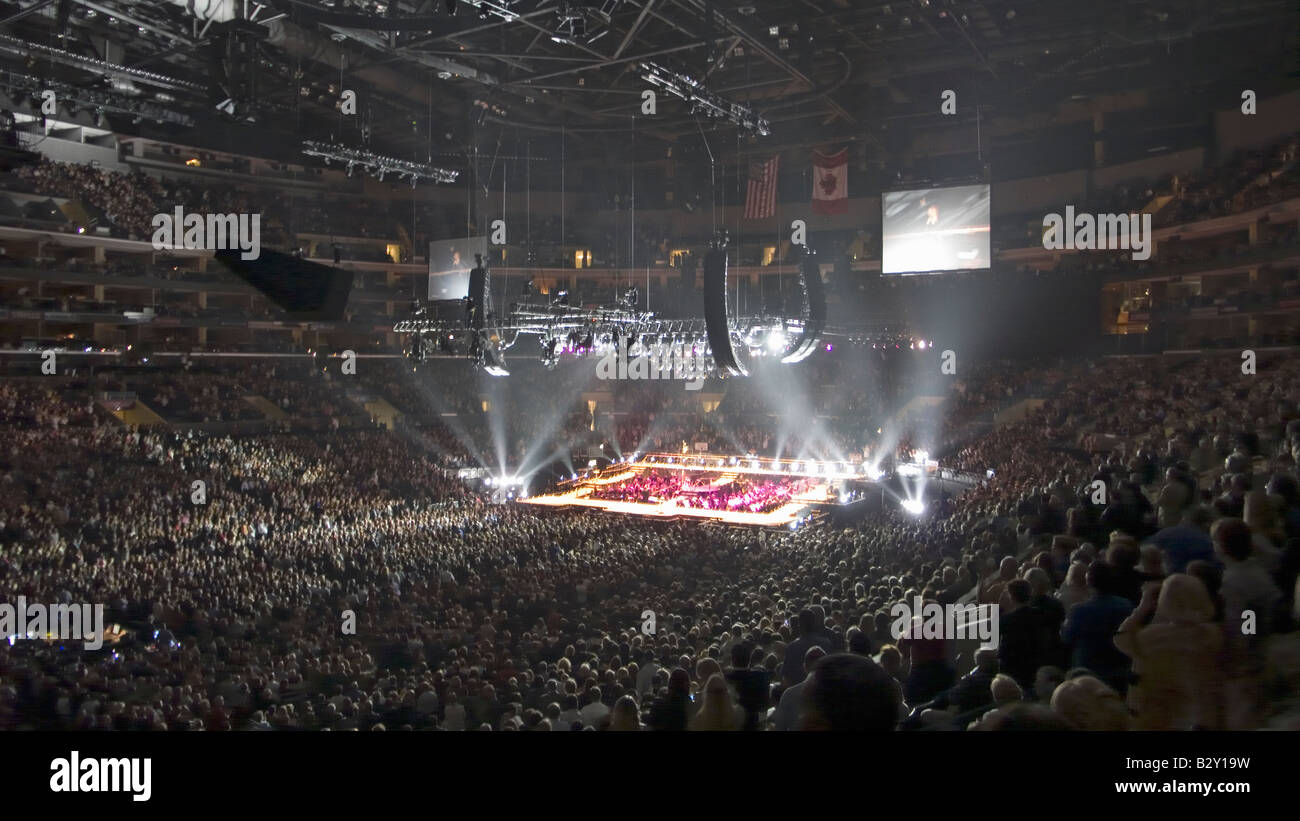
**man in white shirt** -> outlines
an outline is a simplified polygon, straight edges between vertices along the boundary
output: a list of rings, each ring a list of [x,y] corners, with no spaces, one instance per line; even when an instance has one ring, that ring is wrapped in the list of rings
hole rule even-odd
[[[642,665],[637,674],[636,683],[636,689],[638,696],[643,702],[652,689],[655,677],[662,668],[657,664],[652,650],[645,650],[643,656]]]

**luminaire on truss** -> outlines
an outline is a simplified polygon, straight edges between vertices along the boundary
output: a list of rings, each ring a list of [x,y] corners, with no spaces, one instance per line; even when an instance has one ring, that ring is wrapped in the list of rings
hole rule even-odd
[[[700,82],[689,76],[676,72],[654,63],[645,61],[640,64],[643,80],[690,104],[694,113],[703,113],[712,118],[724,119],[737,126],[767,136],[770,132],[769,122],[751,109],[708,91]]]
[[[324,159],[327,165],[334,161],[344,165],[350,170],[355,166],[361,166],[380,179],[390,173],[398,177],[410,179],[413,187],[419,179],[430,179],[439,183],[455,182],[459,172],[443,168],[382,155],[367,150],[307,140],[303,142],[303,154]]]

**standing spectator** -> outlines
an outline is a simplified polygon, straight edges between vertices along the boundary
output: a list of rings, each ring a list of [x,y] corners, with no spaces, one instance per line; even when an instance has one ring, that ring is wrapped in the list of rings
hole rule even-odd
[[[1071,666],[1088,670],[1121,694],[1127,689],[1130,663],[1127,657],[1114,647],[1113,636],[1134,608],[1133,603],[1116,594],[1114,587],[1114,569],[1102,560],[1096,560],[1088,567],[1086,578],[1092,597],[1069,610],[1061,630],[1061,639],[1071,650]]]
[[[1220,627],[1213,622],[1214,608],[1208,593],[1201,581],[1189,575],[1174,574],[1160,584],[1150,583],[1144,589],[1142,601],[1120,628],[1115,637],[1116,646],[1133,660],[1136,682],[1129,690],[1129,703],[1137,714],[1136,730],[1212,729],[1217,721],[1218,709],[1211,701],[1216,692],[1211,679],[1217,673],[1218,653],[1223,639]]]

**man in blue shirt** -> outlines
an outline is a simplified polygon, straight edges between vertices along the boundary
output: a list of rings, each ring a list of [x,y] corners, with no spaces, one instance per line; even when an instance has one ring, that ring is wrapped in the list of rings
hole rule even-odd
[[[1165,558],[1166,567],[1170,573],[1185,573],[1187,564],[1195,560],[1204,560],[1219,565],[1209,533],[1209,528],[1213,514],[1209,506],[1197,505],[1186,509],[1179,524],[1161,529],[1148,540],[1159,547]]]
[[[1069,609],[1061,631],[1061,638],[1071,650],[1071,667],[1082,667],[1088,669],[1120,693],[1125,693],[1129,682],[1130,659],[1115,647],[1114,635],[1135,607],[1130,600],[1116,594],[1114,568],[1102,560],[1096,560],[1087,568],[1086,579],[1093,596]]]

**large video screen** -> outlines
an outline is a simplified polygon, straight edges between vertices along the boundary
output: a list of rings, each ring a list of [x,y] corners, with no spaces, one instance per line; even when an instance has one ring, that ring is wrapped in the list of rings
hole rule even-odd
[[[990,186],[979,185],[892,192],[884,192],[882,207],[882,274],[895,274],[990,268]]]
[[[428,300],[461,299],[468,295],[470,270],[475,266],[475,254],[486,255],[486,236],[478,236],[456,239],[430,241],[429,246],[429,275]]]

